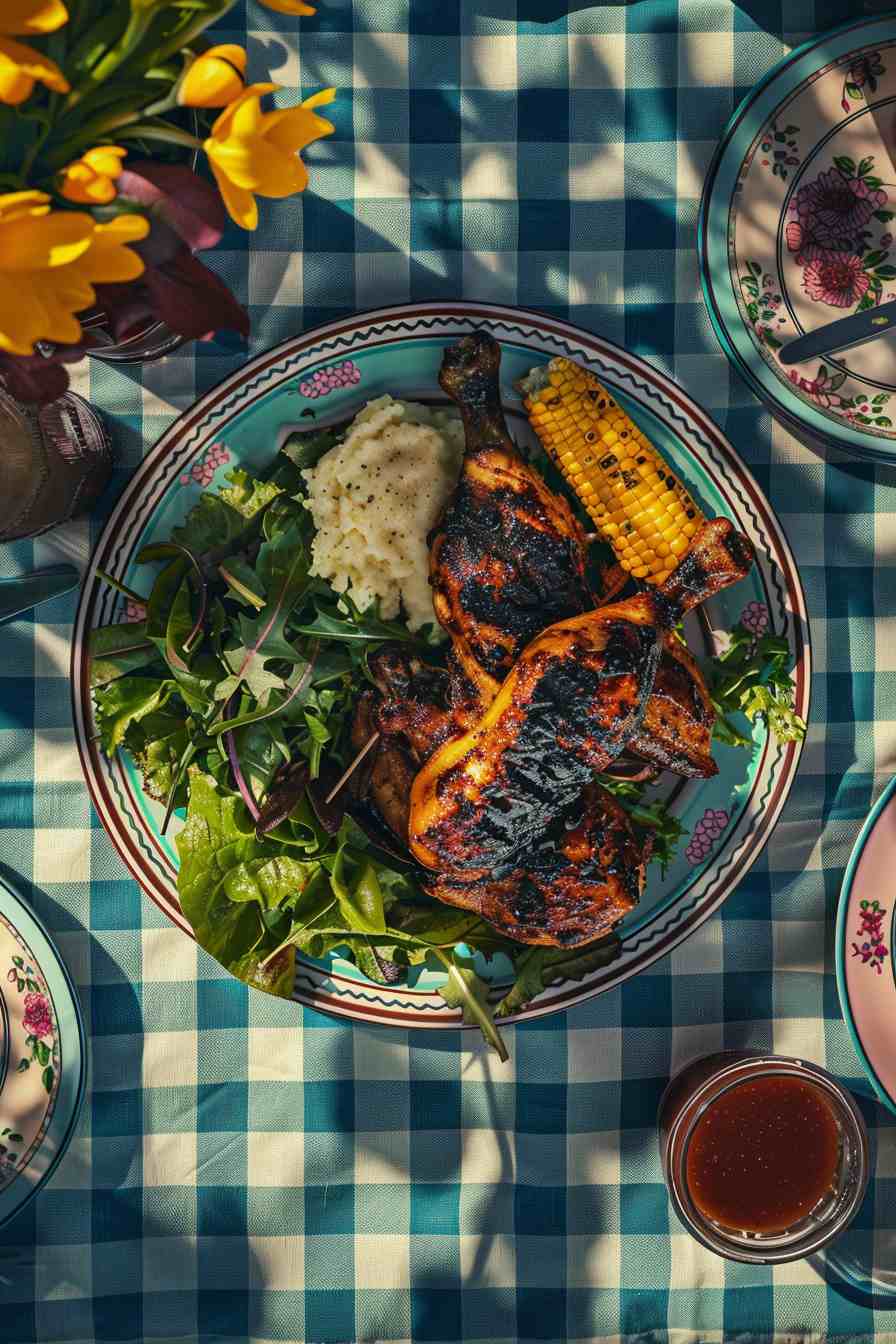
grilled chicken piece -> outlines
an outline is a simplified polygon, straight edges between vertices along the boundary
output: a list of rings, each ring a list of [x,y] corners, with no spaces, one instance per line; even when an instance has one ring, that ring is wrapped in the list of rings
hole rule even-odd
[[[607,934],[638,902],[643,888],[651,841],[636,834],[627,814],[605,790],[591,784],[568,811],[554,819],[544,838],[515,858],[509,873],[468,881],[455,874],[438,875],[427,889],[442,902],[473,910],[512,939],[528,944],[569,947],[592,941]]]
[[[682,562],[661,587],[553,625],[527,646],[477,726],[437,750],[416,777],[412,791],[409,835],[412,852],[424,866],[478,878],[487,875],[544,831],[558,811],[569,805],[591,778],[617,756],[641,724],[653,686],[665,634],[683,613],[746,574],[753,559],[752,546],[724,518],[705,523]]]
[[[711,738],[716,715],[700,667],[687,647],[671,633],[666,633],[651,697],[647,703],[641,725],[626,744],[628,752],[658,767],[688,778],[705,778],[717,774],[718,767],[711,754]]]
[[[461,409],[467,445],[455,495],[430,537],[430,572],[436,616],[453,641],[454,650],[470,681],[492,695],[524,647],[550,624],[589,609],[593,604],[585,578],[586,543],[584,533],[566,500],[551,491],[540,476],[522,458],[510,438],[501,405],[499,381],[500,347],[491,335],[479,330],[445,349],[439,383]]]

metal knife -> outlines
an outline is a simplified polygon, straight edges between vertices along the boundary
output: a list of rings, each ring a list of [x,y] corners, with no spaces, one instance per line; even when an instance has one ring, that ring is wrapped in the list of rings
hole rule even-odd
[[[80,583],[80,573],[74,566],[63,564],[28,574],[0,580],[0,624],[11,620],[43,602],[68,592]]]
[[[885,334],[892,329],[896,329],[896,299],[883,304],[832,322],[809,333],[805,333],[783,345],[778,353],[779,362],[787,366],[857,346]]]

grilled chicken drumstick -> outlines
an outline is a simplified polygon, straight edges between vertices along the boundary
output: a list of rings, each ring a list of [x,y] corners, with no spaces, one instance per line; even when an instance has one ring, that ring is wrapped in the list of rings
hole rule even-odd
[[[591,778],[618,755],[641,724],[653,687],[665,633],[690,609],[747,573],[753,558],[752,546],[723,518],[704,524],[682,562],[661,587],[552,625],[526,647],[476,728],[442,746],[417,775],[412,791],[409,836],[412,852],[424,866],[478,878],[486,875],[543,832],[558,812],[570,804]]]

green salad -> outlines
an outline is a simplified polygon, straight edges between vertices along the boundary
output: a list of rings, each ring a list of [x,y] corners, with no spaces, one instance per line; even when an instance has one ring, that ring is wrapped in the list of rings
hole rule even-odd
[[[232,469],[226,488],[204,494],[167,542],[144,546],[137,562],[157,567],[149,593],[136,593],[105,574],[101,577],[145,610],[145,619],[96,629],[90,642],[96,725],[106,755],[127,749],[140,769],[145,791],[165,808],[165,829],[175,811],[186,813],[178,838],[180,903],[200,945],[240,980],[274,994],[292,996],[297,951],[317,959],[336,949],[378,984],[399,984],[424,963],[446,972],[441,994],[507,1058],[495,1020],[514,1012],[552,983],[580,978],[619,955],[616,935],[570,950],[515,944],[474,914],[439,903],[422,891],[409,855],[405,861],[353,812],[344,779],[357,755],[349,741],[356,698],[370,681],[367,658],[387,641],[410,645],[428,662],[439,663],[446,651],[431,628],[413,635],[401,620],[383,620],[376,605],[364,611],[309,572],[314,528],[301,473],[339,441],[336,430],[290,437],[262,479]],[[787,642],[736,629],[727,653],[706,668],[724,742],[753,745],[730,718],[733,712],[764,720],[781,738],[799,738],[805,727],[794,712]],[[645,801],[643,784],[603,778],[637,824],[654,832],[653,858],[664,866],[673,855],[681,827],[663,803]],[[513,968],[513,979],[494,1008],[476,965],[503,953]]]

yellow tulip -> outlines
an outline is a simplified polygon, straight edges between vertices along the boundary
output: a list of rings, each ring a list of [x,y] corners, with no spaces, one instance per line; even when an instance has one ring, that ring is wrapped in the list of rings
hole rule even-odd
[[[303,0],[260,0],[266,7],[280,13],[297,16],[309,16],[316,13],[315,7],[308,4]]]
[[[22,43],[0,36],[0,102],[16,106],[30,96],[37,81],[56,92],[64,93],[69,91],[70,86],[57,64],[42,53]]]
[[[61,0],[4,0],[0,14],[0,33],[11,35],[24,35],[35,36],[53,32],[65,24],[68,18],[67,10]]]
[[[211,48],[198,56],[185,73],[177,93],[177,102],[182,106],[205,108],[224,107],[243,93],[247,58],[245,50],[237,45],[223,44]]]
[[[333,102],[335,89],[322,90],[295,107],[263,113],[261,109],[261,96],[280,87],[273,84],[250,85],[217,119],[204,146],[227,210],[236,223],[247,230],[254,230],[259,222],[255,194],[280,199],[303,191],[308,183],[308,173],[297,153],[314,141],[333,132],[333,125],[315,113],[314,108]]]
[[[42,53],[24,44],[8,39],[12,36],[28,35],[32,36],[50,33],[65,24],[69,15],[62,0],[0,0],[0,103],[18,105],[31,95],[36,81],[57,92],[68,92],[69,85],[57,64]]]
[[[126,245],[147,236],[149,224],[141,215],[121,215],[102,225],[85,212],[50,211],[49,196],[36,190],[0,195],[0,351],[17,355],[33,355],[36,342],[43,340],[72,344],[80,339],[81,327],[76,314],[91,306],[97,298],[92,284],[134,280],[144,271],[142,259]]]
[[[66,166],[61,172],[60,192],[67,200],[81,204],[108,204],[116,195],[115,181],[122,173],[122,161],[126,155],[126,149],[115,146],[100,146],[88,151],[79,159]]]

